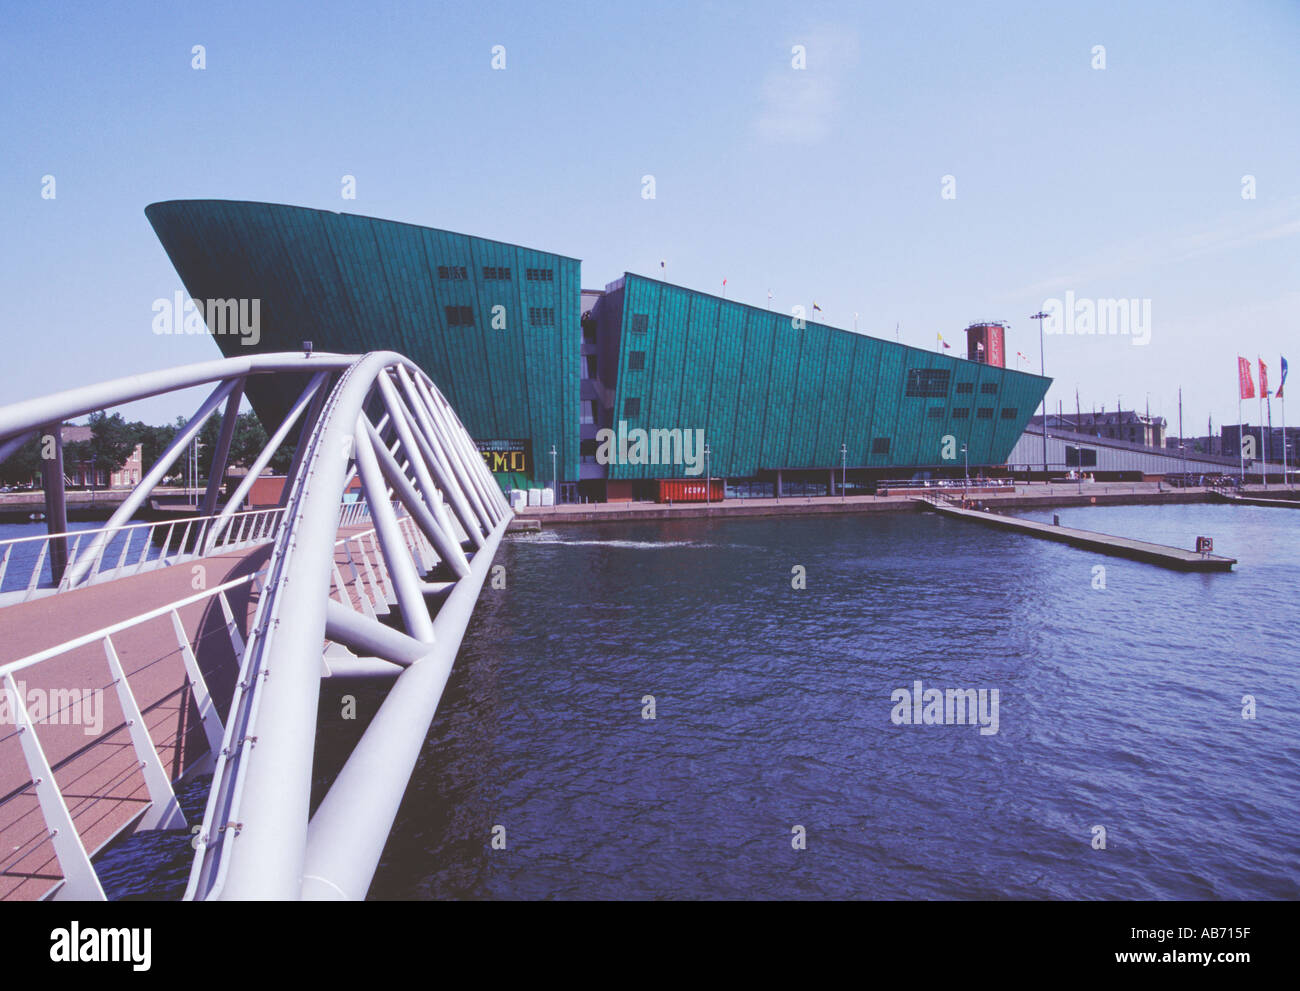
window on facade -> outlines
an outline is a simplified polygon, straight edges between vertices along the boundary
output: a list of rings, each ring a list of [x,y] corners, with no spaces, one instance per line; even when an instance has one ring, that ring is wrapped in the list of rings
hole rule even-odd
[[[484,267],[482,271],[484,280],[511,280],[511,271],[510,267]]]
[[[645,334],[648,330],[648,314],[642,313],[633,313],[631,316],[631,332],[637,334]]]
[[[956,394],[969,394],[973,392],[973,382],[958,382],[956,385]]]
[[[467,271],[465,266],[450,266],[442,265],[438,267],[438,274],[440,279],[464,280],[467,279]]]
[[[1007,420],[1015,420],[1018,416],[1018,409],[1013,407],[1004,407],[1001,411],[1001,418]]]
[[[646,354],[644,351],[630,351],[628,358],[628,369],[631,371],[644,369]]]
[[[906,383],[905,396],[910,397],[933,398],[947,396],[949,388],[950,373],[948,369],[933,369],[914,368],[908,369]]]
[[[1066,467],[1095,467],[1097,462],[1097,453],[1095,449],[1081,448],[1066,444]]]
[[[580,405],[580,423],[585,424],[594,424],[596,421],[597,403],[594,401],[583,401]]]
[[[526,281],[535,282],[553,282],[554,270],[535,268],[528,268],[526,271]]]
[[[981,394],[990,395],[997,394],[998,390],[998,387],[996,383],[989,382],[981,383]]]
[[[445,311],[448,325],[474,325],[474,320],[473,308],[468,306],[446,306]]]
[[[640,415],[641,407],[641,402],[640,398],[625,398],[624,413],[624,417],[634,417]]]
[[[928,411],[928,418],[935,419],[942,418],[944,414],[944,411],[942,407],[931,407]]]
[[[528,309],[530,326],[554,326],[554,308],[550,307],[529,307]]]
[[[961,407],[952,409],[952,417],[955,419],[962,419],[969,418],[969,413],[970,411],[968,407]]]
[[[890,437],[878,437],[873,439],[872,444],[872,455],[887,455],[890,450]]]
[[[992,419],[994,410],[990,407],[980,407],[977,412],[977,418],[982,420],[987,419]]]

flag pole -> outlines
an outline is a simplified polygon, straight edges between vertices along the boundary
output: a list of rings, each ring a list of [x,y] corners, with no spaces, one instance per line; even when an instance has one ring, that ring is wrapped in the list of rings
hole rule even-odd
[[[1266,403],[1267,413],[1268,417],[1267,422],[1267,435],[1268,440],[1271,440],[1272,423],[1271,422],[1271,398],[1267,398]],[[1267,453],[1269,449],[1269,445],[1266,441],[1265,450],[1267,459]],[[1283,481],[1285,486],[1285,471]]]
[[[1237,387],[1238,395],[1238,444],[1240,465],[1239,472],[1239,488],[1244,488],[1244,433],[1242,419],[1243,386],[1242,373],[1242,359],[1239,355],[1237,359],[1238,383]]]
[[[1263,396],[1264,388],[1263,375],[1261,374],[1260,388],[1257,397],[1258,410],[1261,427],[1261,434],[1260,453],[1262,457],[1262,474],[1263,485],[1266,490],[1268,483],[1267,474],[1267,455],[1266,438],[1264,432],[1264,409]],[[1257,365],[1263,366],[1257,354]]]
[[[1285,412],[1285,397],[1283,393],[1281,397],[1282,446],[1283,468],[1283,482],[1284,488],[1290,488],[1289,477],[1289,472],[1287,458],[1287,442]]]
[[[1238,387],[1239,396],[1238,405],[1238,443],[1240,464],[1239,475],[1239,486],[1244,487],[1244,430],[1242,420],[1242,403],[1240,381]]]

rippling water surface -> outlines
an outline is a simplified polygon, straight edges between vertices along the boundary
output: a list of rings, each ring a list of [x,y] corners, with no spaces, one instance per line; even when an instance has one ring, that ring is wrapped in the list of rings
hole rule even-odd
[[[1300,898],[1300,512],[1229,506],[1056,509],[1065,524],[1190,547],[1200,533],[1241,563],[1232,574],[1184,574],[928,515],[711,521],[566,529],[510,538],[499,552],[509,586],[484,592],[372,889],[377,898],[1038,898]],[[928,687],[999,689],[999,732],[982,736],[974,726],[893,725],[891,693],[918,680]],[[380,695],[358,692],[360,721],[338,720],[340,688],[322,691],[322,777],[342,759]],[[117,889],[174,895],[175,857],[153,875]],[[1257,699],[1257,719],[1242,719],[1244,695]],[[793,826],[806,828],[806,850],[792,849]],[[794,566],[806,569],[806,590],[790,587]],[[506,849],[491,849],[492,829],[504,826]],[[1092,848],[1095,826],[1106,829],[1106,849]],[[654,696],[656,719],[642,718],[645,695]],[[1104,566],[1105,589],[1094,589],[1096,564]]]

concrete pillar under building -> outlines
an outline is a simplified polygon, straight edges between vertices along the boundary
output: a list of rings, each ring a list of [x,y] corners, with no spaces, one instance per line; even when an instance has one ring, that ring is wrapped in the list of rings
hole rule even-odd
[[[775,492],[776,498],[781,498],[783,494],[782,479],[782,472],[779,468],[776,473],[776,481]]]

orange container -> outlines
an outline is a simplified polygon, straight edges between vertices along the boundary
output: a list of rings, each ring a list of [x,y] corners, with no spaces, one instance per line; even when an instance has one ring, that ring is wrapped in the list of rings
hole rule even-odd
[[[711,479],[711,487],[705,479],[660,479],[657,483],[656,503],[677,503],[704,502],[708,501],[719,502],[725,499],[725,485],[723,479]]]

